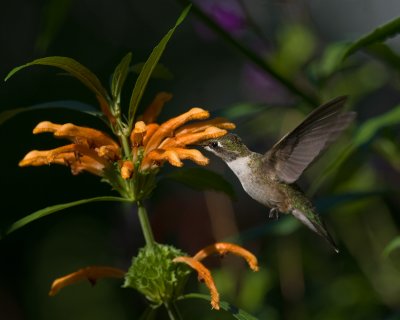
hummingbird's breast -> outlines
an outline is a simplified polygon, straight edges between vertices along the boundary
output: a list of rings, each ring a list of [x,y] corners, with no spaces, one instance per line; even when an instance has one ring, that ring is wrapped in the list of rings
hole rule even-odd
[[[284,190],[280,187],[280,183],[272,179],[270,172],[266,171],[264,166],[262,164],[261,159],[262,155],[253,152],[251,155],[245,157],[241,157],[226,163],[239,179],[244,189],[253,199],[262,204],[271,208],[276,206],[282,213],[287,211],[283,210],[285,197]]]

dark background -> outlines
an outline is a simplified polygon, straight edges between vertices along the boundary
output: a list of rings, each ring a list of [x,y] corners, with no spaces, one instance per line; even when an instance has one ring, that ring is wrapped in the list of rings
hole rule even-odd
[[[262,319],[396,319],[400,317],[400,258],[398,248],[387,257],[382,254],[387,244],[399,234],[399,205],[398,194],[400,164],[397,121],[361,146],[335,171],[322,180],[318,180],[343,152],[362,124],[396,107],[399,100],[398,70],[364,52],[355,56],[348,67],[321,82],[318,63],[328,47],[354,40],[398,15],[400,8],[398,1],[278,1],[254,0],[245,2],[249,15],[261,31],[262,36],[245,19],[238,1],[199,1],[198,4],[239,41],[263,56],[306,91],[316,92],[321,102],[339,95],[350,94],[349,106],[358,112],[357,121],[344,138],[304,176],[300,184],[311,193],[319,210],[339,243],[341,252],[338,256],[318,237],[290,217],[271,222],[267,217],[268,209],[256,203],[245,194],[234,176],[219,159],[210,156],[212,169],[220,173],[233,184],[238,198],[234,201],[222,193],[194,191],[169,180],[162,181],[147,205],[157,241],[174,245],[191,254],[210,243],[228,239],[250,249],[260,258],[260,273],[251,273],[238,258],[210,259],[209,263],[223,299],[233,303]],[[121,204],[97,203],[66,210],[40,220],[0,240],[0,319],[138,319],[147,304],[134,290],[121,289],[119,280],[102,280],[93,288],[84,283],[69,287],[53,298],[47,296],[51,280],[88,265],[106,265],[127,269],[131,258],[144,243],[134,210]],[[56,55],[72,57],[92,69],[106,86],[114,67],[127,52],[133,52],[133,63],[144,62],[152,49],[173,24],[183,8],[177,1],[128,1],[16,0],[2,5],[0,12],[0,77],[4,78],[11,69],[39,57]],[[161,121],[195,106],[203,107],[215,115],[225,115],[238,125],[236,132],[256,151],[263,152],[285,133],[297,124],[311,108],[305,101],[288,92],[269,75],[255,68],[247,57],[240,54],[222,38],[208,30],[192,12],[178,29],[160,61],[174,74],[173,80],[153,79],[144,96],[143,107],[161,90],[172,92],[175,98],[162,110]],[[28,112],[17,116],[0,126],[1,148],[1,229],[29,213],[50,205],[112,193],[108,185],[87,174],[72,176],[67,168],[57,166],[18,168],[18,161],[31,149],[50,149],[64,143],[46,135],[32,136],[32,128],[42,120],[106,129],[100,121],[73,111],[53,109]],[[54,68],[35,66],[20,72],[0,86],[0,111],[58,100],[78,100],[96,106],[96,100],[82,84]],[[188,300],[180,304],[183,314],[194,319],[213,319],[230,318],[229,314],[209,311],[209,305],[203,301]],[[205,291],[194,275],[189,282],[187,292]],[[128,100],[135,76],[130,75],[124,94]],[[388,43],[396,52],[399,39],[393,38]],[[389,157],[381,150],[388,146],[394,150]],[[165,165],[162,174],[176,169]]]

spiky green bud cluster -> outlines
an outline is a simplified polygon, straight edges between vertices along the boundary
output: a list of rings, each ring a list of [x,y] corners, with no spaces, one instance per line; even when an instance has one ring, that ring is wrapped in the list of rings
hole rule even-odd
[[[178,297],[182,290],[190,271],[185,265],[174,263],[173,259],[187,254],[171,246],[159,244],[155,244],[152,246],[147,246],[140,249],[138,255],[132,259],[132,264],[125,277],[125,281],[123,287],[130,287],[135,289],[147,297],[147,299],[156,306],[173,300]]]

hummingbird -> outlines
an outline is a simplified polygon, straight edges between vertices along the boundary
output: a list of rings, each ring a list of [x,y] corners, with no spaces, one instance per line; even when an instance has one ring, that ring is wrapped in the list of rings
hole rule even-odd
[[[310,229],[324,238],[338,254],[338,248],[312,203],[296,183],[303,172],[341,133],[355,118],[356,112],[344,112],[344,105],[347,97],[343,96],[334,99],[316,108],[295,128],[284,136],[264,154],[257,153],[248,149],[239,136],[229,133],[219,138],[207,140],[201,144],[207,150],[213,153],[222,159],[234,173],[240,181],[243,188],[249,196],[258,202],[270,208],[269,218],[279,219],[279,213],[291,214]]]

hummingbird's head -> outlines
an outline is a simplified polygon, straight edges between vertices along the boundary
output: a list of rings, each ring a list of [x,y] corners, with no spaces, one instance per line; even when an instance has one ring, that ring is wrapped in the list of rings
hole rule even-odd
[[[250,154],[250,151],[242,141],[239,136],[229,133],[219,138],[206,140],[200,144],[207,150],[213,153],[224,160],[226,162],[232,161],[238,158],[246,156]]]

